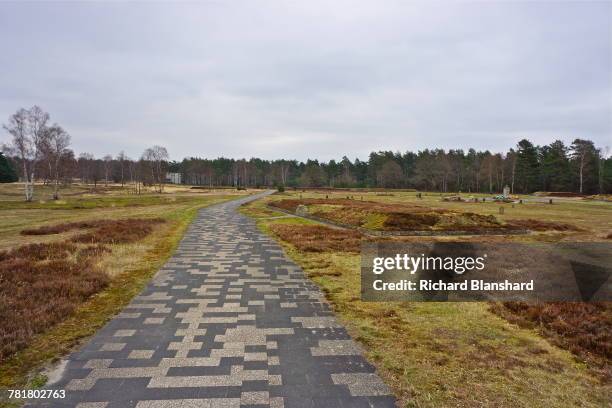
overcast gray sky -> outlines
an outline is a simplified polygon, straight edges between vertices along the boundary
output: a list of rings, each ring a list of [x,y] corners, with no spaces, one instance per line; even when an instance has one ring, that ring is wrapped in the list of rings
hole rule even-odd
[[[366,157],[371,150],[416,150],[428,147],[505,150],[524,137],[542,145],[559,138],[569,142],[575,137],[590,138],[600,146],[612,145],[612,2],[485,2],[301,1],[216,1],[193,3],[0,3],[0,123],[18,108],[39,104],[72,134],[74,151],[101,155],[123,151],[137,158],[148,145],[166,145],[173,160],[189,156],[213,157],[314,158]],[[9,141],[3,131],[0,142]]]

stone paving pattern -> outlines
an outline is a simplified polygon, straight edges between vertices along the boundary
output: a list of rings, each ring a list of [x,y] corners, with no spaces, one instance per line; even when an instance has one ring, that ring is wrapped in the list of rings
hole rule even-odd
[[[238,205],[259,197],[253,196],[201,209],[174,254],[141,294],[103,328],[81,349],[68,357],[66,368],[60,380],[48,388],[67,390],[65,400],[39,401],[27,406],[99,408],[285,407],[395,407],[395,401],[389,390],[362,356],[359,348],[336,320],[318,288],[305,277],[301,269],[287,258],[279,245],[257,229],[253,220],[237,212]]]

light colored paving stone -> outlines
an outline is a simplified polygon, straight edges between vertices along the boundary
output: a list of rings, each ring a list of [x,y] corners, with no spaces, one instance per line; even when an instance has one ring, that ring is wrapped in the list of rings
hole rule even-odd
[[[84,402],[76,404],[76,408],[105,408],[108,406],[108,402]]]
[[[331,374],[332,380],[335,384],[340,384],[347,385],[352,396],[370,396],[387,395],[391,394],[389,389],[375,373],[343,373],[341,374]]]
[[[269,392],[242,392],[241,394],[240,403],[243,405],[269,405]]]
[[[154,318],[152,317],[148,318],[145,318],[144,323],[145,324],[161,324],[164,322],[165,318],[159,317],[160,318],[156,317]]]
[[[124,343],[105,343],[100,347],[100,351],[119,351],[123,350],[126,344]]]
[[[238,408],[240,405],[240,398],[211,398],[209,399],[185,399],[163,400],[155,400],[139,401],[136,406],[136,408]]]
[[[128,356],[129,359],[150,359],[154,355],[155,351],[156,350],[132,350]]]
[[[136,332],[136,330],[128,329],[124,329],[122,330],[117,330],[114,334],[115,337],[126,337],[133,336]]]
[[[357,355],[361,354],[361,351],[354,341],[350,340],[320,340],[318,347],[312,347],[311,352],[313,356],[322,356],[345,355]]]

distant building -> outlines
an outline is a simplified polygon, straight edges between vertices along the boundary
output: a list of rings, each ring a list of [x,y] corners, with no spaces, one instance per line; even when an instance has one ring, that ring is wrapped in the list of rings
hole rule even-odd
[[[166,173],[166,181],[167,183],[176,184],[181,184],[181,173]]]

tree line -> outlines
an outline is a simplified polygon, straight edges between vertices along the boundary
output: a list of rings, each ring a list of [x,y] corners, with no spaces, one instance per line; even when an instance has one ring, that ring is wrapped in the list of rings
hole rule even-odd
[[[59,186],[77,180],[95,185],[99,183],[118,183],[129,186],[139,193],[141,185],[155,186],[158,191],[162,192],[167,172],[180,173],[184,184],[206,186],[211,188],[231,186],[237,188],[260,187],[321,187],[412,188],[422,190],[446,192],[474,192],[491,193],[500,192],[507,184],[513,193],[530,193],[536,191],[566,191],[587,194],[612,193],[612,158],[590,140],[576,139],[568,146],[563,141],[557,140],[548,145],[538,146],[526,139],[520,140],[516,146],[503,153],[485,151],[454,149],[427,149],[416,152],[379,151],[370,153],[367,161],[358,159],[351,160],[345,156],[340,161],[296,160],[231,159],[222,157],[214,159],[191,157],[178,162],[169,160],[168,152],[164,147],[154,146],[145,150],[139,159],[128,158],[123,152],[98,158],[89,153],[75,154],[70,148],[70,136],[60,125],[50,123],[49,114],[35,106],[29,109],[19,109],[3,127],[13,138],[3,149],[8,159],[5,166],[0,155],[0,172],[17,174],[26,185],[26,199],[31,200],[34,179],[53,184],[56,198],[59,194]],[[0,174],[0,180],[8,178]]]
[[[356,159],[352,161],[345,156],[339,161],[320,162],[316,160],[299,161],[293,160],[230,159],[226,158],[208,159],[193,157],[170,163],[171,170],[182,174],[184,182],[188,184],[215,186],[254,186],[323,187],[412,188],[422,190],[446,192],[475,192],[490,193],[501,192],[504,186],[508,185],[513,193],[530,193],[536,191],[565,191],[589,194],[612,192],[612,158],[608,157],[589,140],[577,139],[569,146],[558,140],[544,146],[537,146],[524,138],[515,147],[504,153],[493,153],[489,151],[429,149],[414,152],[408,151],[404,153],[388,151],[371,152],[367,161]]]
[[[95,158],[91,153],[82,153],[77,157],[70,148],[71,136],[57,123],[51,123],[50,115],[37,105],[27,109],[21,108],[11,115],[3,127],[12,139],[2,146],[3,153],[0,157],[0,181],[5,182],[16,181],[17,175],[24,184],[25,201],[32,201],[34,192],[35,181],[53,185],[53,199],[59,199],[60,185],[66,185],[77,179],[95,186],[103,181],[107,186],[109,182],[128,184],[139,194],[141,185],[155,186],[162,193],[165,180],[165,172],[169,158],[166,148],[161,146],[148,147],[139,159],[133,161],[122,152],[115,156],[107,155],[101,158]]]

